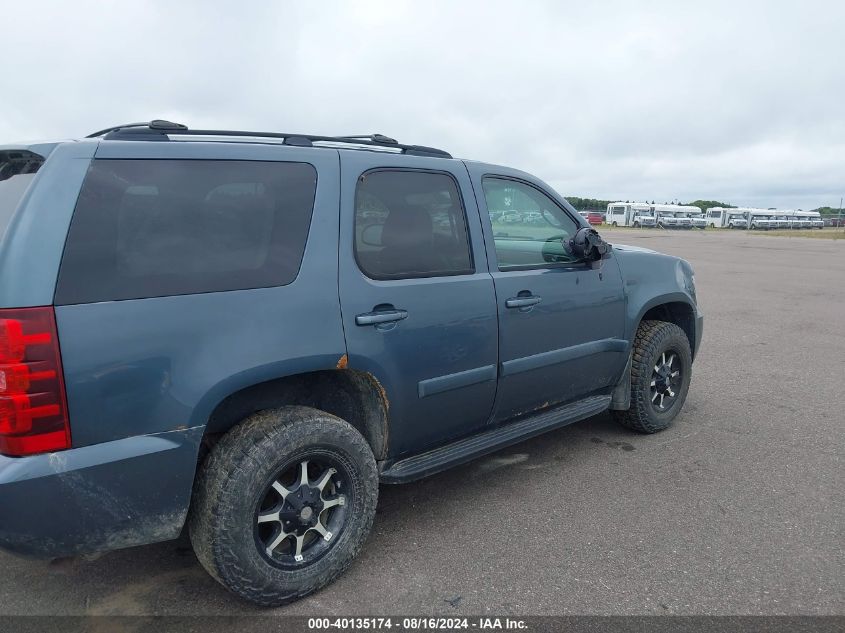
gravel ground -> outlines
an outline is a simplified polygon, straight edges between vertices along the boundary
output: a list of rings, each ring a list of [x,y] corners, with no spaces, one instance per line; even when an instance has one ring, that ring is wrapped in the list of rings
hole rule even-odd
[[[374,530],[361,556],[346,575],[328,589],[277,612],[302,615],[405,614],[845,614],[843,422],[845,415],[845,241],[788,239],[723,232],[673,232],[621,230],[608,231],[608,239],[648,247],[687,258],[696,268],[700,302],[706,316],[704,340],[686,406],[672,428],[655,436],[639,436],[618,427],[604,414],[426,480],[399,487],[383,486]],[[185,539],[174,542],[109,553],[95,560],[25,561],[0,553],[0,614],[239,614],[260,612],[229,595],[201,570]]]

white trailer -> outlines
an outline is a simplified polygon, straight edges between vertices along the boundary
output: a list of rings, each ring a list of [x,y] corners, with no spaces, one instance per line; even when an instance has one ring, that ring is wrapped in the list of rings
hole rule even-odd
[[[649,205],[645,203],[638,203],[616,202],[607,205],[605,222],[612,226],[654,227],[656,224],[654,213]]]

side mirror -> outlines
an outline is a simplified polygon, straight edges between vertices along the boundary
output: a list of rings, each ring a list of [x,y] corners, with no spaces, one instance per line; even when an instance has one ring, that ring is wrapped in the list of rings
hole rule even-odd
[[[574,236],[569,241],[569,248],[573,255],[583,261],[590,263],[592,268],[600,268],[602,260],[607,258],[611,248],[610,244],[604,241],[595,229],[586,227],[578,230]]]

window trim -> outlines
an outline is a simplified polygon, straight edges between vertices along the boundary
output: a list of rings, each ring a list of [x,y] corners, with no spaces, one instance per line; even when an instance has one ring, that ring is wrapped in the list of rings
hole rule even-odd
[[[433,279],[445,277],[468,276],[476,274],[475,254],[472,245],[471,230],[466,207],[465,198],[459,182],[452,172],[447,171],[423,168],[397,167],[376,167],[365,170],[358,175],[352,202],[352,250],[353,258],[359,271],[369,279],[382,282],[395,282],[413,279]],[[458,194],[459,202],[463,215],[470,266],[470,268],[465,270],[434,274],[422,273],[418,274],[388,275],[375,275],[365,269],[358,257],[357,240],[357,197],[362,178],[371,174],[381,172],[405,172],[420,173],[446,176],[452,180]]]
[[[568,210],[557,202],[554,197],[540,187],[531,182],[517,177],[501,175],[493,173],[486,173],[481,178],[481,192],[483,196],[486,213],[486,220],[491,230],[492,251],[495,259],[496,271],[500,273],[506,273],[550,269],[579,269],[588,267],[588,262],[582,260],[574,262],[545,262],[541,264],[532,264],[516,265],[503,270],[500,266],[498,252],[495,246],[495,237],[492,232],[492,222],[489,217],[489,211],[484,184],[485,179],[505,180],[525,185],[543,194],[565,214],[579,228],[583,228],[580,222],[576,220]]]

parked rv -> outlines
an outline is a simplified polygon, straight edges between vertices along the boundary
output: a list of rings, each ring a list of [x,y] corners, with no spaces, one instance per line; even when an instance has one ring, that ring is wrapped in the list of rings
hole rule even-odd
[[[790,211],[785,211],[772,211],[769,220],[769,228],[776,229],[788,229],[790,225],[789,215]]]
[[[777,228],[776,222],[773,226],[771,219],[773,212],[770,210],[755,209],[747,212],[748,222],[748,227],[752,230],[767,230],[771,228]]]
[[[815,228],[822,229],[824,226],[824,221],[821,217],[819,211],[795,211],[794,214],[800,223],[800,228]]]
[[[707,226],[707,220],[703,212],[699,211],[700,212],[689,214],[691,219],[693,228],[705,229]]]
[[[652,207],[645,203],[638,203],[616,202],[617,203],[608,204],[605,221],[612,226],[654,227],[656,224],[656,218]]]
[[[692,215],[702,213],[698,207],[686,205],[663,205],[652,205],[652,209],[656,217],[657,225],[663,228],[684,228],[688,229],[693,227]]]

